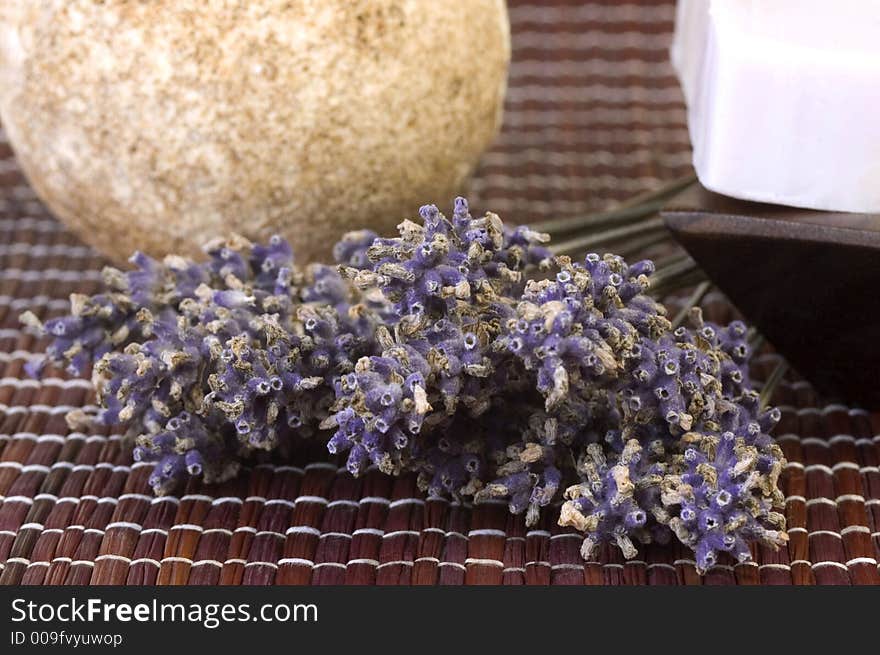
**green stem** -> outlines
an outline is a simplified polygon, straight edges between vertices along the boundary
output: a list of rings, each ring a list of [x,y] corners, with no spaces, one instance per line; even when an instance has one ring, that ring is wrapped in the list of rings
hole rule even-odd
[[[712,283],[708,280],[700,283],[695,289],[684,305],[679,311],[672,322],[672,330],[676,329],[683,324],[694,307],[698,306],[703,299],[712,288]]]
[[[621,243],[615,249],[615,253],[627,259],[640,254],[650,247],[658,243],[665,241],[669,236],[667,232],[657,231],[659,232],[650,233],[641,237],[634,238]]]
[[[691,257],[687,255],[680,255],[672,258],[669,262],[659,266],[651,279],[651,294],[659,297],[676,289],[680,289],[698,283],[704,279],[704,275]]]
[[[555,244],[550,244],[549,249],[555,254],[569,254],[580,251],[585,251],[602,246],[634,236],[649,233],[665,231],[665,227],[660,217],[631,225],[627,225],[602,232],[588,234]]]
[[[765,382],[759,397],[759,402],[762,409],[767,407],[771,399],[776,388],[787,372],[789,367],[787,362],[781,358]]]
[[[658,212],[670,198],[694,183],[697,179],[695,175],[691,174],[673,181],[656,190],[644,193],[614,208],[580,217],[555,219],[537,223],[530,226],[534,230],[541,232],[547,232],[557,236],[587,229],[593,230],[616,226],[640,219]]]

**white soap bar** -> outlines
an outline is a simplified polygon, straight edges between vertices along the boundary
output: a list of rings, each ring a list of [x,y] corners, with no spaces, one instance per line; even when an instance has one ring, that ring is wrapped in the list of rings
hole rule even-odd
[[[671,55],[686,98],[695,169],[702,184],[713,191],[738,198],[824,210],[880,212],[880,3],[872,0],[679,0]]]

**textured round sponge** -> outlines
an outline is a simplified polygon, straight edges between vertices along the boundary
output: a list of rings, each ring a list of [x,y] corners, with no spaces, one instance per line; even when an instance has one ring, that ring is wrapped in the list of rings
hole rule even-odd
[[[148,2],[73,0],[5,0],[0,7],[0,117],[23,169],[43,201],[82,238],[119,262],[137,248],[155,256],[173,252],[193,253],[209,238],[234,232],[256,239],[278,232],[290,239],[302,260],[326,256],[339,234],[360,227],[388,230],[427,201],[445,204],[459,191],[499,127],[510,52],[505,0],[155,0]]]

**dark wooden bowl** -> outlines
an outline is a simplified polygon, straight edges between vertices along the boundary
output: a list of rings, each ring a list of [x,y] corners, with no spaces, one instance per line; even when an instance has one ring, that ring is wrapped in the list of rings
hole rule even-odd
[[[871,408],[880,408],[880,222],[880,215],[822,212],[730,199],[695,185],[669,203],[663,214],[667,227],[713,281],[803,376],[829,397]]]

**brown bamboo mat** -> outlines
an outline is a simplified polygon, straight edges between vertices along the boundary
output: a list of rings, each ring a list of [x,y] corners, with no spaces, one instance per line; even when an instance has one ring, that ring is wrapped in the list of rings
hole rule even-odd
[[[64,312],[70,292],[96,292],[102,260],[53,220],[25,183],[0,132],[0,584],[344,584],[712,584],[880,583],[880,415],[826,402],[793,375],[779,386],[773,399],[784,411],[776,435],[789,461],[783,481],[791,542],[780,552],[756,547],[754,563],[718,566],[700,579],[688,551],[678,547],[648,547],[636,561],[625,562],[616,551],[604,550],[598,562],[586,564],[579,555],[580,537],[554,525],[551,509],[537,528],[528,529],[502,505],[464,506],[421,496],[411,477],[391,479],[374,471],[355,481],[317,445],[285,465],[257,466],[221,487],[190,486],[174,497],[153,498],[148,487],[149,465],[134,464],[114,433],[70,433],[63,418],[68,410],[94,402],[89,383],[57,373],[39,382],[25,378],[22,365],[47,345],[20,331],[16,316],[26,307],[45,318]],[[689,152],[683,105],[666,58],[674,10],[667,1],[637,3],[516,0],[510,3],[514,53],[505,126],[495,148],[486,155],[470,194],[474,205],[518,222],[589,211],[655,186],[688,170]],[[712,320],[729,321],[734,311],[719,294],[711,294],[703,305]],[[768,350],[754,360],[755,377],[764,380],[779,358]]]

